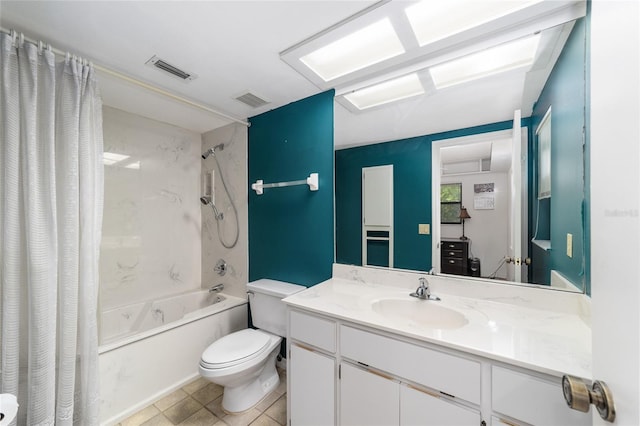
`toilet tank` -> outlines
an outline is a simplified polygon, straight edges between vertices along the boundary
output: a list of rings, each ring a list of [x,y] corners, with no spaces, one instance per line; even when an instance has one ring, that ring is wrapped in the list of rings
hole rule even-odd
[[[282,337],[286,337],[286,305],[282,301],[283,298],[306,289],[306,287],[294,284],[268,279],[261,279],[247,284],[247,290],[249,294],[249,301],[253,325],[257,328]]]

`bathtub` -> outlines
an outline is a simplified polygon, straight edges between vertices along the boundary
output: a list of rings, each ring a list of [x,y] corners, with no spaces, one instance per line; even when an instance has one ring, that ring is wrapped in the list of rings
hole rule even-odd
[[[100,390],[100,418],[103,425],[115,424],[134,413],[198,377],[198,366],[201,355],[205,348],[214,341],[228,334],[247,327],[247,300],[232,296],[201,291],[195,291],[159,300],[133,304],[104,311],[101,315],[101,344],[99,348]]]

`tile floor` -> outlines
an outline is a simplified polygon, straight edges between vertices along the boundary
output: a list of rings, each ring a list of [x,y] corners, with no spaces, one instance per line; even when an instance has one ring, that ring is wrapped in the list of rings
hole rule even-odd
[[[221,407],[223,388],[203,378],[199,378],[142,410],[121,422],[119,426],[171,426],[175,425],[190,426],[280,426],[286,425],[286,371],[278,369],[281,381],[278,387],[255,407],[239,415],[226,414]]]

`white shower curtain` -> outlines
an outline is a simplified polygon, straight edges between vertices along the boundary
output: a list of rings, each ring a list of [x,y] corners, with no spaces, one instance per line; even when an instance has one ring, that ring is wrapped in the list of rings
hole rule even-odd
[[[98,425],[98,339],[97,326],[98,262],[103,211],[102,111],[92,66],[81,60],[68,57],[56,65],[53,52],[2,32],[0,66],[0,283],[0,393],[16,394],[20,403],[18,424]]]

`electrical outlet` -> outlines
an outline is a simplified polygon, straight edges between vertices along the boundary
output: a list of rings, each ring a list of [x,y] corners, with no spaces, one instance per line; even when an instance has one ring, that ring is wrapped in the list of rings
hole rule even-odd
[[[430,234],[430,224],[419,224],[419,234],[423,234],[426,235]]]
[[[572,234],[568,233],[567,232],[567,237],[566,241],[567,247],[566,252],[568,257],[572,258],[573,245],[573,241]]]

